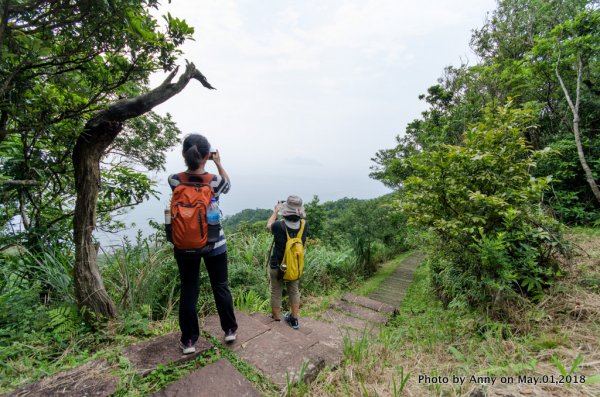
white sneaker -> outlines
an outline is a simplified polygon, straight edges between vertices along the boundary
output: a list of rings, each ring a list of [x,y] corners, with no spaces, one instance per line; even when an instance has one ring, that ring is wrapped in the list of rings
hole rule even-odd
[[[181,342],[180,343],[180,348],[182,349],[182,353],[184,354],[188,354],[195,353],[196,351],[194,343],[193,344],[192,340],[187,340],[189,341],[185,344]]]
[[[230,343],[236,340],[236,331],[232,330],[234,329],[229,329],[225,334],[225,342],[226,342]]]

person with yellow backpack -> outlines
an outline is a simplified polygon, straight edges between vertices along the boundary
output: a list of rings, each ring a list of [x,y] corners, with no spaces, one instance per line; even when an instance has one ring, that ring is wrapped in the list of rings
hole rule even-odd
[[[272,320],[281,321],[281,314],[282,296],[284,283],[287,284],[287,291],[292,312],[284,315],[284,319],[293,329],[299,329],[299,316],[300,300],[299,283],[304,267],[304,249],[308,228],[305,219],[306,215],[301,198],[292,194],[284,201],[278,203],[275,207],[273,213],[267,222],[267,228],[273,235],[273,251],[269,263],[270,288],[271,296]],[[283,220],[278,221],[278,212],[283,216]]]

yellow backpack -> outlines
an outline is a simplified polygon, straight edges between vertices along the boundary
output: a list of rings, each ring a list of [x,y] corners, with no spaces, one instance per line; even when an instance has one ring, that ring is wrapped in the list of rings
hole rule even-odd
[[[283,259],[280,268],[284,274],[283,276],[283,280],[288,281],[294,281],[300,279],[302,275],[304,266],[304,247],[302,241],[302,237],[305,225],[305,221],[301,220],[301,225],[296,237],[292,238],[290,237],[286,227],[285,227],[287,239]]]

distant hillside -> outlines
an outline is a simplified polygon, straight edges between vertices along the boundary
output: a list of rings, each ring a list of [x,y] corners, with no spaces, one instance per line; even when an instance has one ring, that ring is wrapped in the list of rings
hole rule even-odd
[[[225,217],[223,221],[223,225],[227,228],[234,231],[241,222],[246,222],[249,224],[254,224],[255,222],[268,220],[274,210],[260,209],[256,209],[245,209],[240,212],[233,215]]]
[[[334,220],[342,216],[360,203],[367,202],[382,202],[391,199],[393,194],[386,194],[386,195],[373,199],[364,200],[364,199],[349,198],[345,197],[334,201],[329,201],[317,204],[322,208],[327,220]],[[260,221],[266,222],[272,214],[272,210],[268,209],[260,209],[245,209],[240,212],[230,216],[225,217],[223,223],[226,228],[230,230],[235,230],[241,222],[245,222],[250,225]],[[309,212],[313,202],[306,201],[307,212]]]
[[[338,200],[325,202],[321,203],[321,204],[327,215],[327,219],[334,219],[357,203],[365,200],[344,197],[344,198]]]

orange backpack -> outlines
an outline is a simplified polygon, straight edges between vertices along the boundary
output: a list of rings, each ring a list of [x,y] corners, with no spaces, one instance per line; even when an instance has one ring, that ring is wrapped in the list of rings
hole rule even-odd
[[[178,176],[181,183],[173,190],[171,201],[171,217],[172,241],[175,247],[182,250],[191,250],[202,252],[210,249],[208,242],[208,234],[207,209],[214,195],[213,190],[209,183],[215,175],[210,174],[196,175],[195,176],[202,178],[203,182],[190,182],[188,173],[179,173]]]

